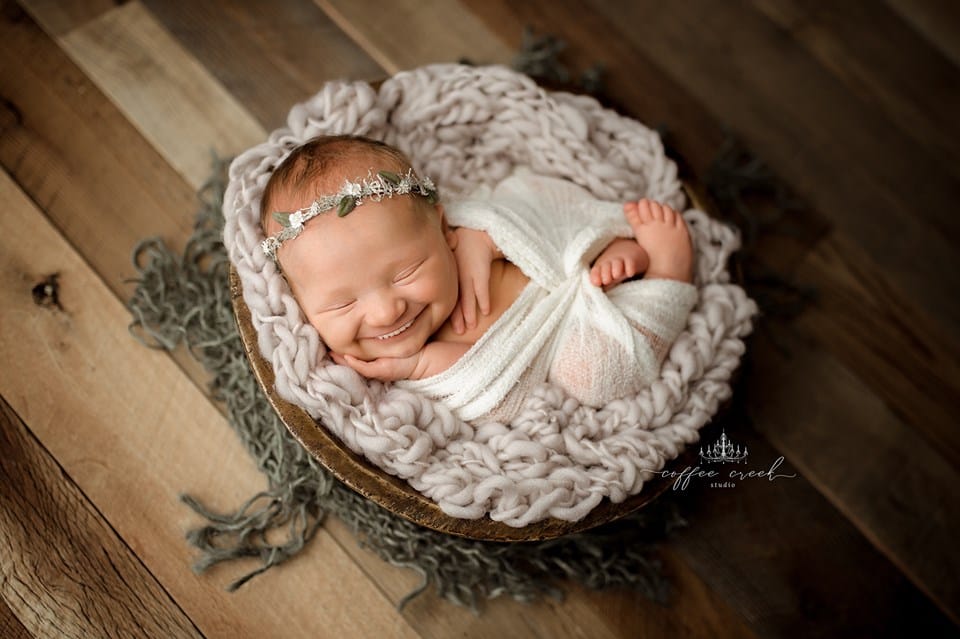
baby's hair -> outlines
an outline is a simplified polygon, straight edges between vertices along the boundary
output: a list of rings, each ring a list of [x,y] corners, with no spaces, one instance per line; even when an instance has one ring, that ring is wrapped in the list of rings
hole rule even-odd
[[[293,190],[303,188],[318,178],[332,173],[343,161],[368,156],[374,159],[387,161],[387,166],[370,168],[382,169],[391,169],[402,172],[412,167],[409,159],[399,150],[385,143],[358,135],[317,136],[296,148],[279,164],[270,177],[262,195],[260,210],[260,227],[266,231],[268,216],[271,212],[270,202],[278,191],[286,189]],[[338,176],[351,179],[359,176]]]

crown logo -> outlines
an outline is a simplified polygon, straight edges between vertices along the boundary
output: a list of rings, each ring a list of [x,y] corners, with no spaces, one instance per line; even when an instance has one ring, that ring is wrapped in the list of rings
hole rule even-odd
[[[746,445],[741,452],[739,446],[735,447],[732,441],[731,442],[728,438],[723,430],[720,439],[714,443],[712,447],[708,447],[705,452],[702,446],[699,455],[701,460],[705,462],[736,463],[745,462],[748,455],[748,451]]]

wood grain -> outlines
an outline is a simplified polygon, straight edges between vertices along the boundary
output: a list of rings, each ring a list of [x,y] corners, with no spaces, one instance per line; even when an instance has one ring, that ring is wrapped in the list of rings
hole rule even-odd
[[[321,625],[337,636],[416,636],[388,601],[323,531],[297,562],[266,574],[232,595],[222,590],[224,576],[200,579],[189,571],[190,552],[182,537],[185,527],[198,523],[177,500],[179,491],[189,492],[216,510],[227,510],[261,488],[263,479],[221,416],[165,354],[144,349],[126,334],[128,318],[125,309],[6,176],[0,177],[0,197],[7,205],[0,223],[0,347],[9,365],[0,369],[0,391],[67,473],[205,635],[268,636],[282,626],[286,636],[312,636]],[[36,305],[29,291],[45,274],[59,272],[61,311]],[[352,615],[352,606],[361,606],[364,615]]]
[[[887,4],[893,9],[920,34],[939,49],[954,65],[960,67],[960,6],[950,0],[887,0]]]
[[[80,25],[93,19],[115,7],[117,2],[110,0],[23,0],[21,4],[50,36],[58,36]]]
[[[197,190],[209,176],[211,153],[228,158],[265,139],[265,131],[156,21],[139,2],[133,1],[105,13],[62,36],[59,41],[67,53],[118,107],[171,166],[175,169]]]
[[[528,28],[538,35],[549,34],[562,39],[568,46],[560,60],[576,75],[596,64],[603,69],[603,85],[599,98],[621,112],[668,133],[671,144],[695,175],[701,175],[716,155],[724,139],[720,123],[674,79],[642,56],[632,38],[597,36],[610,32],[610,26],[605,18],[596,11],[584,11],[584,3],[577,0],[556,0],[546,12],[535,2],[511,2],[507,0],[464,0],[464,4],[492,31],[515,50],[520,51],[523,30]]]
[[[194,189],[171,167],[124,116],[44,32],[14,4],[6,2],[0,24],[0,164],[84,256],[119,299],[126,299],[131,289],[128,280],[135,274],[130,258],[134,246],[145,237],[159,237],[179,252],[190,233],[197,202]],[[196,360],[182,350],[174,354],[179,364],[205,390],[207,377]],[[110,229],[109,241],[104,241],[103,229]]]
[[[883,3],[860,4],[845,2],[827,4],[808,0],[750,0],[753,6],[794,39],[862,101],[883,113],[887,121],[927,150],[934,159],[956,177],[960,162],[960,129],[956,116],[960,109],[960,69]],[[928,92],[935,87],[934,99],[918,100],[918,96]],[[954,218],[946,221],[956,234],[957,228]]]
[[[465,58],[476,64],[508,64],[513,53],[494,33],[489,30],[457,1],[441,0],[394,0],[386,12],[376,0],[316,0],[317,5],[374,60],[391,76],[399,71],[431,63],[453,63]]]
[[[0,636],[10,639],[33,639],[34,635],[29,632],[9,607],[4,599],[0,595]]]
[[[784,329],[777,332],[780,350],[763,335],[756,340],[754,352],[755,373],[747,381],[746,394],[765,398],[750,405],[751,422],[777,447],[786,451],[806,478],[876,546],[957,622],[960,615],[960,589],[954,576],[960,572],[960,558],[950,550],[960,522],[960,512],[954,507],[960,472],[891,412],[887,405],[844,366],[805,337]]]
[[[54,223],[76,245],[114,291],[123,297],[128,289],[124,281],[134,273],[129,259],[133,246],[143,237],[160,236],[179,249],[192,229],[191,211],[196,210],[195,190],[163,160],[129,121],[37,25],[13,3],[5,3],[0,30],[0,164]],[[104,229],[109,229],[110,241],[104,242]]]
[[[56,633],[59,637],[87,637],[101,635],[106,630],[114,636],[200,637],[190,620],[171,600],[156,581],[39,444],[6,402],[0,397],[0,542],[1,595],[33,633],[40,635]]]
[[[920,435],[932,449],[955,466],[960,466],[960,432],[956,427],[956,417],[960,409],[960,348],[954,335],[947,334],[913,305],[910,298],[891,287],[884,272],[870,261],[856,245],[842,237],[830,237],[819,244],[797,268],[797,277],[817,285],[818,302],[797,320],[797,328],[826,347],[870,386],[873,392]]]
[[[271,130],[284,124],[290,107],[319,91],[324,82],[337,79],[373,80],[383,77],[384,71],[349,38],[310,0],[292,0],[279,3],[266,3],[255,0],[210,0],[200,3],[184,0],[145,0],[144,4],[156,18],[205,69],[264,127]]]
[[[747,625],[759,636],[848,636],[897,637],[916,632],[918,636],[947,636],[954,625],[815,490],[801,474],[795,478],[734,478],[732,487],[711,487],[708,479],[692,481],[686,492],[692,504],[683,512],[691,525],[678,531],[671,546],[709,586],[743,616]],[[748,414],[721,425],[736,444],[750,450],[748,469],[767,471],[781,454],[750,427]],[[761,402],[768,387],[761,383],[748,387],[746,382],[735,391],[749,404]],[[797,470],[788,459],[774,473],[787,476]],[[708,445],[718,437],[717,425],[703,436]],[[720,466],[721,480],[728,481],[731,466]]]

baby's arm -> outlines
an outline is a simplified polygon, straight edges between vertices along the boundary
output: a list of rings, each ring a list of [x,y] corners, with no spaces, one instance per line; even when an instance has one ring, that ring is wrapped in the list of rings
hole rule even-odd
[[[421,379],[438,374],[446,370],[462,357],[470,348],[470,344],[437,341],[427,343],[422,349],[410,357],[402,358],[384,357],[369,361],[365,361],[348,354],[344,355],[330,353],[336,363],[348,366],[365,377],[386,381],[395,381],[405,379]]]
[[[458,269],[459,287],[459,297],[458,302],[450,318],[452,327],[457,334],[462,334],[468,329],[476,328],[477,322],[477,310],[484,315],[490,314],[490,275],[492,262],[505,257],[486,232],[460,227],[455,230],[457,241],[454,254]]]

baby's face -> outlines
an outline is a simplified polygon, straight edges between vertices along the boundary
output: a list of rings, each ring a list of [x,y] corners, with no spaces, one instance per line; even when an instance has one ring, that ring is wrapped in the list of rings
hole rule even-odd
[[[442,225],[442,208],[437,206],[428,211],[418,207],[429,206],[412,196],[398,196],[377,202],[366,202],[344,217],[339,219],[334,211],[309,221],[300,236],[283,244],[278,253],[280,264],[304,314],[332,352],[352,355],[367,361],[382,357],[409,357],[422,349],[427,341],[448,319],[458,299],[458,281],[456,264],[452,250],[456,237]]]

